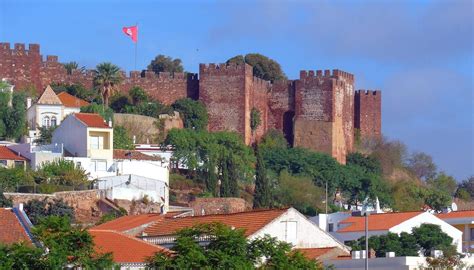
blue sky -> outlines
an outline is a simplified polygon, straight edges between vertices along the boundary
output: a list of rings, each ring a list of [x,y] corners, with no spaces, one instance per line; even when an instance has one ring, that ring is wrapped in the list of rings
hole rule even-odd
[[[154,56],[161,54],[181,58],[187,71],[198,72],[198,63],[223,62],[234,55],[255,52],[264,54],[278,61],[290,79],[297,78],[300,69],[341,69],[355,74],[357,89],[381,89],[383,93],[383,132],[388,138],[401,140],[408,145],[410,151],[422,151],[432,155],[439,168],[461,180],[474,173],[473,100],[473,5],[471,1],[341,1],[149,1],[36,1],[0,0],[0,42],[40,43],[42,54],[58,55],[61,61],[74,61],[91,68],[101,62],[110,61],[129,71],[134,69],[134,44],[120,31],[123,26],[139,23],[139,37],[137,69],[144,69]]]

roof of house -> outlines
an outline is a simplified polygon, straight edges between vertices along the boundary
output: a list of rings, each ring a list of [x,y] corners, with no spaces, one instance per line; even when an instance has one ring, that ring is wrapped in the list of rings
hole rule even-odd
[[[410,219],[423,213],[423,212],[418,211],[416,212],[403,212],[389,213],[373,214],[369,215],[369,222],[368,229],[371,231],[381,231],[388,230],[393,227],[405,221]],[[349,224],[348,226],[338,230],[337,232],[339,233],[363,231],[365,230],[365,217],[357,216],[351,216],[346,219],[340,222],[340,224]]]
[[[149,236],[156,236],[173,235],[178,230],[199,224],[219,222],[232,227],[245,230],[245,235],[248,236],[252,235],[288,210],[287,208],[283,209],[261,210],[235,213],[229,214],[220,214],[175,218],[166,218],[162,221],[149,226],[144,232]]]
[[[27,159],[19,155],[12,150],[5,146],[0,146],[0,160],[11,160],[20,161],[24,161]]]
[[[125,159],[140,160],[157,161],[161,161],[161,157],[157,156],[153,156],[147,155],[135,150],[134,150],[114,149],[113,154],[113,158],[116,159]]]
[[[153,223],[161,220],[165,218],[171,218],[184,213],[181,211],[177,211],[175,212],[169,212],[164,215],[157,213],[144,214],[136,215],[132,215],[120,217],[111,221],[98,225],[92,228],[94,230],[113,230],[123,232]]]
[[[32,242],[31,238],[30,238],[25,230],[25,228],[21,225],[20,221],[11,208],[0,208],[0,244],[11,244],[21,242],[25,242],[31,244]]]
[[[311,260],[313,260],[330,259],[335,258],[342,255],[348,255],[349,253],[337,247],[325,247],[323,248],[296,248],[295,250],[299,251],[307,258]]]
[[[57,96],[65,107],[75,107],[75,108],[89,105],[89,103],[85,101],[66,92],[60,92]]]
[[[62,104],[61,100],[58,97],[53,90],[50,85],[48,85],[40,97],[37,102],[37,104],[52,105],[62,105]]]
[[[74,116],[88,127],[99,128],[110,128],[103,118],[98,114],[88,113],[74,113]]]
[[[93,237],[96,252],[103,253],[112,253],[114,262],[121,263],[145,263],[148,257],[153,256],[156,252],[172,255],[171,251],[163,247],[146,242],[135,237],[124,234],[116,231],[106,230],[98,230],[90,229],[89,232]]]
[[[474,219],[474,210],[466,210],[464,211],[455,211],[447,213],[442,213],[435,215],[439,218],[442,219],[446,219],[463,218],[469,218],[469,217]]]

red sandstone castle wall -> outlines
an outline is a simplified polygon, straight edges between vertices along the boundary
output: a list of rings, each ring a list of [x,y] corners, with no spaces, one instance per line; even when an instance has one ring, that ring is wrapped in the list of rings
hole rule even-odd
[[[300,80],[296,80],[295,99],[294,145],[330,154],[340,162],[345,164],[345,158],[348,152],[352,150],[353,144],[353,120],[349,120],[353,113],[353,84],[354,80],[353,75],[339,70],[326,71],[317,70],[319,71],[300,71]]]
[[[250,99],[249,95],[250,89],[250,84],[245,80],[252,80],[252,67],[248,65],[244,65],[208,64],[210,65],[200,64],[199,95],[199,99],[205,104],[208,111],[209,120],[208,127],[208,131],[235,131],[242,135],[246,143],[250,143],[250,132],[249,128],[250,118]]]
[[[270,112],[268,122],[268,128],[271,128],[280,130],[284,130],[285,122],[285,113],[292,113],[294,116],[295,106],[295,81],[276,81],[272,86],[269,96],[268,104]]]
[[[260,112],[260,116],[261,122],[257,129],[253,132],[251,142],[252,143],[259,141],[261,137],[265,134],[268,128],[269,111],[268,106],[268,97],[271,86],[270,82],[254,77],[252,77],[252,82],[250,96],[251,104],[250,109],[255,108]]]
[[[355,103],[354,124],[355,128],[360,131],[360,137],[363,139],[380,139],[382,134],[381,131],[381,91],[373,91],[359,90],[355,92]]]
[[[34,86],[38,91],[42,91],[48,84],[55,83],[79,83],[89,88],[93,87],[94,72],[90,69],[83,72],[76,70],[71,74],[67,74],[66,70],[62,64],[58,62],[58,56],[47,56],[45,62],[41,58],[39,45],[30,43],[28,51],[23,44],[16,44],[12,50],[9,43],[0,43],[0,77],[9,78],[15,85],[17,90],[25,87]],[[198,98],[199,88],[197,74],[192,74],[176,73],[172,75],[168,73],[155,74],[154,72],[144,71],[146,72],[132,71],[129,77],[122,73],[124,79],[122,83],[116,87],[119,91],[126,92],[134,86],[140,86],[152,97],[168,105],[181,98],[189,97],[194,99]]]

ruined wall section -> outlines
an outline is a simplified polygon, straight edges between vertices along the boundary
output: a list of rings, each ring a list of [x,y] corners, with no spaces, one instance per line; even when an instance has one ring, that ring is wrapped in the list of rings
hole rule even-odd
[[[53,83],[60,83],[71,84],[76,83],[81,84],[88,88],[93,88],[94,71],[90,70],[74,70],[70,75],[59,61],[57,56],[47,55],[44,61],[40,53],[40,48],[38,44],[30,44],[27,51],[24,44],[16,44],[12,50],[9,43],[0,43],[0,78],[7,78],[16,86],[15,89],[21,89],[25,87],[33,86],[41,93],[47,85]],[[197,74],[191,74],[177,73],[173,74],[165,73],[156,74],[149,71],[132,71],[128,77],[122,71],[123,82],[117,86],[117,90],[123,92],[127,92],[134,86],[140,86],[152,97],[168,105],[172,103],[177,99],[189,97],[193,99],[198,99],[199,91],[199,84]]]
[[[270,113],[269,117],[268,128],[283,130],[284,120],[284,114],[289,111],[295,112],[295,81],[278,81],[273,83],[271,90],[269,94],[268,103]]]
[[[244,139],[246,143],[250,143],[250,96],[252,76],[252,67],[246,64],[244,65],[228,64],[200,64],[199,98],[205,105],[208,111],[209,120],[208,123],[208,130],[212,132],[217,131],[233,131],[239,133]]]
[[[365,90],[359,90],[355,92],[355,104],[354,123],[355,129],[357,129],[360,135],[360,139],[375,139],[379,140],[382,136],[381,127],[381,91],[377,90],[373,91]]]
[[[300,71],[300,79],[296,81],[295,98],[294,146],[302,147],[329,154],[340,162],[344,164],[347,153],[351,151],[353,146],[353,120],[349,119],[353,116],[353,85],[354,79],[352,74],[337,70],[329,71],[316,70],[318,71]]]

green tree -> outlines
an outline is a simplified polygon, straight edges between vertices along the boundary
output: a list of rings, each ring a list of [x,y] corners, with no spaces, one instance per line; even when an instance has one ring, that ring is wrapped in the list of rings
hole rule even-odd
[[[208,116],[206,108],[202,102],[193,100],[189,98],[183,98],[185,99],[180,99],[176,101],[172,104],[173,109],[179,112],[183,120],[185,128],[197,130],[206,130],[208,123]]]
[[[423,180],[433,179],[436,175],[437,167],[433,160],[431,156],[425,153],[421,152],[415,152],[408,158],[407,163],[407,167],[419,178]]]
[[[371,156],[366,156],[360,153],[356,152],[355,153],[351,153],[347,156],[346,160],[346,164],[348,165],[352,165],[361,167],[364,171],[368,173],[381,174],[382,170],[381,169],[380,162],[375,158]]]
[[[459,196],[461,192],[464,193],[464,199],[469,200],[473,199],[474,197],[474,176],[471,176],[465,180],[462,181],[458,186],[457,193],[456,191],[457,197],[461,198],[461,196]]]
[[[69,218],[62,216],[48,216],[40,221],[32,230],[35,236],[49,251],[46,256],[44,262],[48,269],[60,269],[69,264],[86,269],[98,269],[111,268],[113,264],[111,253],[102,254],[95,252],[93,239],[87,230],[71,226]]]
[[[25,170],[22,166],[17,168],[0,168],[0,188],[7,192],[18,192],[17,187],[24,185],[29,185],[33,184],[33,178],[30,170]]]
[[[427,188],[429,189],[425,189],[425,204],[429,206],[433,209],[439,212],[450,205],[452,201],[451,196],[445,191],[433,188]]]
[[[425,197],[426,193],[425,188],[416,182],[412,180],[402,180],[397,182],[392,185],[391,191],[393,198],[394,202],[392,206],[394,211],[419,211],[425,204]]]
[[[256,155],[257,153],[256,174],[255,187],[255,191],[253,203],[253,208],[267,208],[271,206],[271,187],[269,179],[266,171],[265,164],[263,159],[263,155],[257,147]]]
[[[253,74],[257,77],[268,81],[272,81],[285,80],[286,76],[281,68],[280,64],[274,60],[270,58],[260,54],[256,53],[252,53],[244,56],[240,55],[234,57],[227,60],[227,64],[233,63],[240,64],[246,63],[253,67]]]
[[[129,111],[130,109],[128,108],[132,106],[132,103],[130,102],[130,98],[126,95],[118,93],[110,97],[110,103],[109,107],[116,113],[125,113]]]
[[[448,235],[442,231],[439,225],[431,224],[423,224],[419,227],[412,228],[412,235],[415,237],[418,244],[421,248],[421,250],[425,256],[429,256],[431,251],[435,249],[445,251],[449,251],[451,248],[453,239]]]
[[[125,149],[129,150],[134,149],[134,147],[133,142],[125,128],[121,126],[115,126],[113,129],[114,134],[113,139],[113,145],[114,149]]]
[[[123,79],[121,75],[119,67],[111,63],[106,62],[101,64],[97,65],[95,72],[94,83],[99,88],[103,103],[107,107],[109,104],[109,97],[114,93],[116,85],[120,83]]]
[[[161,54],[157,56],[151,62],[148,66],[148,70],[154,71],[157,74],[161,72],[179,73],[184,71],[184,68],[183,68],[181,59],[178,58],[174,59],[168,56],[162,55]]]
[[[61,199],[55,199],[51,201],[43,200],[38,200],[34,199],[29,201],[25,204],[24,209],[33,225],[39,224],[41,220],[49,216],[57,216],[66,217],[70,220],[74,220],[74,208],[70,206]]]
[[[26,94],[23,92],[14,92],[12,96],[9,92],[0,92],[0,135],[10,139],[18,139],[27,132],[26,119]],[[8,106],[11,97],[12,102],[12,106]]]
[[[106,121],[113,120],[113,110],[107,107],[106,109],[105,107],[95,103],[89,104],[91,105],[81,107],[81,112],[88,113],[93,113],[100,114]]]
[[[13,205],[13,203],[11,199],[6,198],[4,194],[3,193],[3,189],[0,188],[0,208],[12,207]]]
[[[81,166],[76,164],[72,161],[62,159],[49,162],[43,163],[40,167],[34,174],[35,181],[40,184],[47,184],[69,186],[73,188],[80,188],[89,184],[89,182],[85,170]]]
[[[146,92],[141,88],[136,86],[129,90],[129,96],[131,97],[133,105],[137,105],[144,102],[147,102],[149,98]]]
[[[429,179],[426,181],[429,186],[440,191],[444,191],[445,192],[450,196],[454,195],[455,192],[457,188],[457,182],[453,177],[448,175],[443,172],[441,172],[435,177],[437,178]]]
[[[287,269],[291,270],[302,269],[323,269],[316,261],[311,261],[305,258],[301,253],[292,251],[290,245],[279,241],[268,236],[251,240],[246,239],[243,230],[231,228],[222,224],[216,223],[197,225],[177,232],[176,244],[172,249],[176,252],[176,256],[167,256],[161,253],[157,254],[149,260],[149,267],[153,269]],[[195,241],[196,238],[203,235],[210,236],[210,240],[208,245],[204,247]],[[265,257],[265,262],[260,258]]]
[[[42,127],[38,127],[40,133],[39,136],[34,142],[40,145],[51,144],[51,142],[54,130],[58,127],[56,126],[52,126],[50,127],[44,126]]]
[[[92,102],[96,100],[100,100],[102,98],[98,97],[98,96],[97,92],[92,89],[88,89],[86,88],[81,84],[68,84],[62,83],[56,84],[52,83],[51,86],[55,93],[66,92],[69,94],[89,102]]]
[[[63,64],[64,68],[65,68],[68,75],[72,75],[73,71],[78,69],[82,71],[82,73],[85,69],[85,67],[83,67],[79,68],[79,64],[77,62],[73,61],[70,62],[64,63]]]
[[[26,270],[30,269],[39,270],[48,270],[47,265],[44,264],[43,250],[39,248],[31,246],[25,243],[15,243],[11,245],[0,244],[0,269],[19,269]]]

